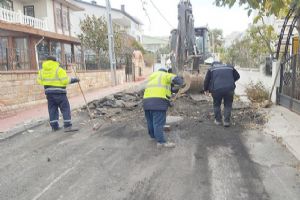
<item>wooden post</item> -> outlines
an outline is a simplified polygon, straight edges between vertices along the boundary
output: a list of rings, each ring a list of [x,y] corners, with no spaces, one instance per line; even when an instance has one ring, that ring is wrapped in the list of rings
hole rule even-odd
[[[31,36],[29,36],[29,58],[30,70],[36,69],[39,67],[35,65],[37,65],[37,62],[35,54],[35,45],[36,41],[35,38],[34,38]]]
[[[71,63],[76,62],[75,59],[75,54],[74,45],[75,44],[71,43]]]
[[[7,54],[8,58],[8,67],[10,70],[14,70],[13,59],[14,61],[14,51],[13,38],[12,36],[8,36],[8,56]]]

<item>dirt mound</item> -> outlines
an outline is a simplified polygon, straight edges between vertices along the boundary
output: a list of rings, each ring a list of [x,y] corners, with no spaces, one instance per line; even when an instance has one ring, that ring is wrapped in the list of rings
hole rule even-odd
[[[94,117],[99,119],[113,121],[128,121],[143,117],[144,116],[143,111],[142,104],[143,94],[143,90],[136,92],[120,92],[113,95],[106,96],[106,97],[89,102],[88,105]],[[213,110],[212,99],[204,95],[200,95],[199,94],[197,98],[191,94],[192,95],[185,95],[177,99],[174,107],[169,108],[168,113],[169,116],[180,116],[184,118],[192,121],[199,122],[212,121],[214,118]],[[266,113],[260,109],[244,103],[240,101],[234,101],[232,113],[232,125],[240,125],[249,128],[255,128],[264,125],[266,121]],[[82,108],[86,110],[86,107]]]

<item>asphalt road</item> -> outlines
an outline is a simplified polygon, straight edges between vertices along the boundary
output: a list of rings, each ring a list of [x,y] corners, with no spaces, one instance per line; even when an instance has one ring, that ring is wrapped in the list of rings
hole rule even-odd
[[[94,122],[88,122],[86,113],[79,113],[74,115],[74,124],[80,125],[81,129],[78,133],[50,132],[49,126],[45,124],[11,138],[0,140],[0,200],[132,200],[261,200],[299,200],[300,194],[300,179],[299,162],[275,139],[270,136],[263,134],[259,127],[248,129],[243,122],[247,121],[247,116],[243,118],[236,115],[234,127],[226,128],[212,124],[210,104],[195,102],[184,99],[180,99],[170,114],[176,114],[182,116],[183,120],[171,125],[172,131],[166,133],[169,140],[176,142],[176,148],[171,149],[157,148],[156,143],[148,138],[143,113],[140,108],[130,112],[122,112],[119,117],[105,122],[101,128],[96,131],[91,130]]]

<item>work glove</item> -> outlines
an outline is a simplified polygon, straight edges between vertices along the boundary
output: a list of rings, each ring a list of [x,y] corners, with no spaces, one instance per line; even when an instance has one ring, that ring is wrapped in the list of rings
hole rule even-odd
[[[80,81],[80,79],[76,77],[72,77],[71,80],[71,84],[74,83],[76,83]]]
[[[174,107],[174,103],[171,101],[169,101],[169,107]]]

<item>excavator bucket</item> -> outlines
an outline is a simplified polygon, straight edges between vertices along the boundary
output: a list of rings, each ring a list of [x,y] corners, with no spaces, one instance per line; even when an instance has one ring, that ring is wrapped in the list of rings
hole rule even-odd
[[[204,79],[202,74],[190,74],[190,76],[191,82],[190,87],[188,91],[191,93],[200,93],[203,89],[203,83]]]
[[[188,72],[184,71],[182,75],[184,80],[185,86],[179,90],[175,97],[175,99],[176,99],[181,96],[185,93],[199,93],[202,91],[203,85],[203,76],[200,74],[192,74]]]

